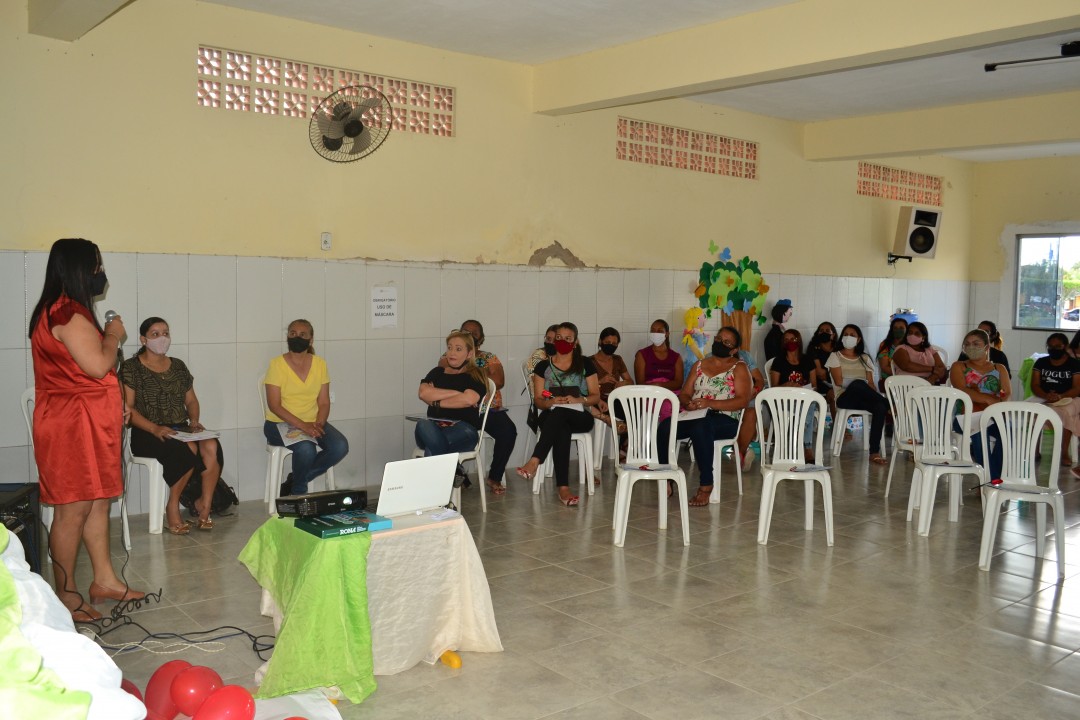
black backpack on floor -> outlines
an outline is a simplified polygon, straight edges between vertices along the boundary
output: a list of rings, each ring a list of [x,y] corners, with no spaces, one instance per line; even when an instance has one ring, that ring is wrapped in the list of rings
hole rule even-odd
[[[225,483],[220,477],[215,488],[211,504],[211,514],[220,516],[233,514],[227,511],[233,506],[238,505],[239,501],[232,487]],[[198,477],[192,477],[182,491],[179,502],[193,517],[196,513],[195,503],[201,496],[201,483]]]

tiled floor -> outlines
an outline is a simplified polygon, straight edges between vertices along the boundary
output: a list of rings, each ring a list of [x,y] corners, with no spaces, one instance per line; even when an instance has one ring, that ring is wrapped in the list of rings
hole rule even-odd
[[[379,690],[362,705],[340,704],[344,718],[532,718],[605,720],[611,718],[881,719],[892,718],[1077,718],[1080,713],[1080,496],[1065,472],[1068,578],[1057,585],[1052,541],[1047,561],[1034,558],[1033,517],[1013,504],[1001,524],[991,573],[977,570],[981,515],[977,497],[966,493],[960,523],[947,523],[944,492],[939,495],[930,538],[921,538],[905,519],[910,464],[898,466],[891,498],[882,498],[886,468],[868,467],[865,455],[851,442],[832,471],[837,542],[827,548],[820,511],[813,531],[804,531],[802,488],[781,489],[768,546],[756,544],[759,477],[756,467],[745,477],[746,495],[738,496],[733,478],[724,477],[722,504],[691,510],[691,545],[682,546],[676,513],[667,531],[657,531],[656,493],[643,484],[635,493],[625,549],[613,548],[610,537],[614,481],[606,464],[601,488],[576,510],[559,507],[550,488],[534,497],[524,482],[513,478],[506,496],[489,499],[489,513],[480,514],[476,487],[465,493],[465,511],[487,570],[505,653],[464,655],[462,669],[422,665],[395,676],[379,678]],[[232,623],[257,633],[273,629],[258,613],[258,588],[235,558],[252,531],[265,519],[262,503],[250,502],[208,534],[148,536],[144,516],[132,519],[135,544],[127,574],[134,586],[164,588],[162,604],[135,614],[153,632],[188,632]],[[219,654],[189,649],[166,657],[139,652],[117,658],[126,675],[142,686],[157,665],[176,656],[213,667],[224,677],[249,686],[260,661],[242,639],[230,639]]]

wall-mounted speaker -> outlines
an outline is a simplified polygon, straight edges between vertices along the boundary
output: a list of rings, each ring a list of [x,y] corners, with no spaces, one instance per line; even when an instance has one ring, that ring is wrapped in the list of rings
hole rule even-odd
[[[902,206],[900,210],[893,254],[916,258],[933,259],[938,246],[942,217],[942,211],[912,206]]]

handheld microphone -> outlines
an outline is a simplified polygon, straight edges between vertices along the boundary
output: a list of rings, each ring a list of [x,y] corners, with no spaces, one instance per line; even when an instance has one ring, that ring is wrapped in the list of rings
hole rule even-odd
[[[111,309],[105,312],[104,316],[105,324],[108,324],[119,315],[117,312]],[[117,365],[123,363],[124,359],[122,344],[122,338],[120,343],[118,343],[117,354]]]

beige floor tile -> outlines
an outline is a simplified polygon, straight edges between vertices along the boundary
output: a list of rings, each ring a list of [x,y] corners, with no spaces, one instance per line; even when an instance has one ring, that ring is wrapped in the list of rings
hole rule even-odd
[[[820,660],[812,648],[796,649],[773,643],[754,643],[698,664],[696,668],[743,686],[782,703],[792,703],[832,685],[853,675],[855,671]]]
[[[741,686],[697,670],[690,670],[642,683],[614,695],[617,701],[656,720],[667,718],[678,718],[682,720],[751,720],[778,707],[779,703]]]
[[[1080,653],[1074,653],[1052,665],[1049,669],[1041,673],[1035,681],[1040,684],[1070,692],[1080,690]]]
[[[688,670],[685,665],[673,662],[663,656],[621,638],[606,634],[535,653],[531,657],[534,661],[586,687],[601,690],[606,694],[612,694],[648,681],[684,673]]]
[[[557,600],[594,591],[604,587],[604,584],[592,578],[572,572],[561,567],[548,565],[534,570],[512,573],[491,580],[489,584],[493,587],[503,588],[541,603]]]
[[[560,566],[577,573],[591,577],[607,584],[625,586],[635,581],[655,576],[668,571],[664,567],[648,560],[631,555],[623,549],[616,549],[612,552],[601,554],[577,560],[560,563]]]
[[[673,612],[667,615],[642,620],[633,624],[615,629],[613,633],[649,650],[663,655],[674,661],[688,665],[700,662],[742,647],[755,645],[759,642],[750,636],[701,617],[694,613]]]
[[[830,620],[796,630],[780,644],[795,649],[811,649],[820,660],[854,670],[860,670],[902,654],[909,646],[891,638],[873,633],[854,626]]]
[[[730,594],[725,585],[687,573],[668,572],[663,574],[629,583],[628,588],[631,592],[680,611],[688,611],[699,606],[711,603]]]
[[[601,698],[576,707],[546,716],[543,720],[643,720],[647,717],[609,698]]]
[[[1017,718],[1038,718],[1042,720],[1072,720],[1076,718],[1080,707],[1080,695],[1075,694],[1037,684],[1033,682],[1026,682],[1015,688],[1005,695],[995,699],[984,706],[978,712],[978,716],[992,720],[1013,720]]]
[[[609,587],[599,590],[548,603],[551,608],[606,630],[611,630],[637,622],[644,618],[658,617],[671,612],[670,607],[620,587]]]
[[[973,624],[943,636],[937,641],[926,646],[927,649],[963,659],[977,658],[979,662],[995,668],[1007,668],[1009,673],[1019,678],[1029,679],[1036,677],[1052,665],[1071,654],[1068,650],[978,625]]]
[[[527,655],[595,636],[604,633],[602,629],[550,608],[544,605],[534,605],[529,607],[508,609],[496,608],[496,618],[501,640],[505,649],[523,655]]]
[[[611,542],[611,529],[608,525],[570,533],[554,535],[540,539],[514,543],[507,546],[516,552],[533,557],[549,563],[561,563],[602,554],[609,554],[614,546]]]
[[[510,546],[503,545],[491,547],[479,553],[487,578],[492,579],[513,573],[531,570],[548,565],[545,561],[517,552]]]
[[[928,696],[940,702],[964,711],[973,711],[992,700],[1008,692],[1021,681],[1008,672],[1007,668],[997,669],[979,661],[952,657],[928,650],[914,649],[860,673],[859,677],[871,678]]]
[[[1014,604],[992,614],[979,618],[976,622],[981,625],[1014,635],[1052,645],[1073,651],[1080,649],[1080,618],[1064,614],[1047,611],[1022,604]]]
[[[922,720],[955,720],[964,716],[965,712],[934,700],[924,695],[876,680],[863,677],[853,677],[839,683],[797,702],[797,707],[825,720],[885,720],[918,718]]]

